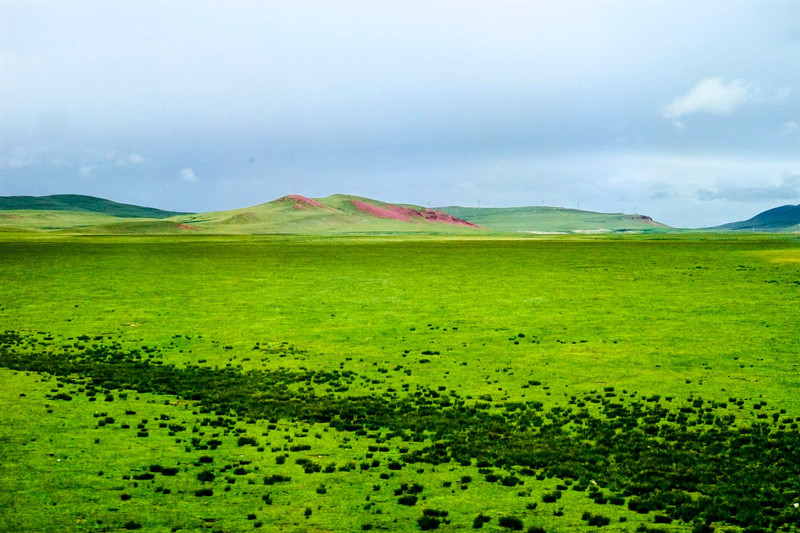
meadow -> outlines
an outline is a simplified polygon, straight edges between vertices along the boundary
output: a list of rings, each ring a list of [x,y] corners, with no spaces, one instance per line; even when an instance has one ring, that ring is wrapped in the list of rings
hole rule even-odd
[[[0,239],[0,531],[461,531],[796,531],[800,529],[800,313],[800,239],[792,235],[693,234],[493,237],[93,236],[7,234]]]

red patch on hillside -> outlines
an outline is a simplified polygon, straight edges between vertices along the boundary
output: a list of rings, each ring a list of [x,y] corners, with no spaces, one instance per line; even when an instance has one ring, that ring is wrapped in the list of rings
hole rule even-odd
[[[296,202],[294,206],[295,209],[302,209],[311,206],[320,208],[324,208],[324,205],[312,199],[299,195],[287,195],[280,199],[284,201],[292,201]]]
[[[199,229],[195,227],[190,225],[180,223],[177,226],[178,229],[187,230],[197,231]]]
[[[405,222],[415,219],[423,219],[434,222],[460,225],[477,228],[481,227],[443,212],[430,209],[425,209],[420,211],[410,208],[390,204],[386,204],[381,207],[354,200],[351,203],[360,211],[379,218],[400,220]]]
[[[419,217],[419,213],[413,209],[387,204],[383,207],[381,207],[354,200],[351,203],[360,211],[379,218],[390,219],[395,219],[409,222],[410,218]]]
[[[481,227],[477,225],[456,217],[447,213],[431,209],[426,209],[421,211],[421,215],[428,220],[436,222],[460,225],[477,228]]]

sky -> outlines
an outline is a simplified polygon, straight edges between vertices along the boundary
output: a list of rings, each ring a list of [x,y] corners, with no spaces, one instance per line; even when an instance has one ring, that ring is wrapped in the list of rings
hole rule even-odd
[[[748,218],[771,207],[800,203],[800,3],[795,0],[530,0],[442,1],[432,0],[140,1],[136,2],[0,0],[0,195],[88,194],[121,202],[184,211],[227,210],[266,202],[287,194],[321,197],[341,193],[430,207],[454,205],[490,207],[545,205],[609,212],[641,213],[675,227],[705,227]]]

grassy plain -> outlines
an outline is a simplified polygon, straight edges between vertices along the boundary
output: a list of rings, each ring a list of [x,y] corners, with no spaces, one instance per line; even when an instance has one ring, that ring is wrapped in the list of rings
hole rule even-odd
[[[501,238],[99,237],[0,235],[0,410],[0,531],[241,531],[253,529],[311,531],[470,529],[501,531],[542,527],[547,531],[588,530],[797,530],[800,520],[800,443],[796,437],[800,412],[800,314],[800,240],[791,236],[685,235]]]

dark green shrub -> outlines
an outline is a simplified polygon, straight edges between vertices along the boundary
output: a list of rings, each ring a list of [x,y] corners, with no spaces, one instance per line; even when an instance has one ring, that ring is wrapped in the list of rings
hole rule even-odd
[[[275,474],[276,475],[264,476],[264,485],[272,485],[276,483],[288,482],[292,479],[288,476],[286,476]]]
[[[475,529],[479,529],[483,527],[484,523],[488,523],[491,519],[490,517],[480,514],[474,519],[473,524],[473,528]]]
[[[421,530],[433,530],[438,528],[441,522],[437,518],[430,516],[424,515],[418,519],[417,522]]]
[[[413,506],[417,503],[418,499],[418,497],[413,495],[406,495],[399,498],[398,501],[399,504],[409,506]]]
[[[543,495],[542,500],[545,503],[554,503],[559,499],[561,498],[561,492],[559,491],[555,491],[550,493],[545,493],[547,494]]]
[[[515,531],[519,531],[523,529],[523,522],[518,518],[510,516],[504,516],[499,518],[498,522],[501,527],[504,527]]]
[[[590,526],[602,527],[610,524],[610,518],[600,515],[596,515],[589,512],[584,512],[582,516],[582,520],[586,521]]]
[[[520,479],[514,476],[507,476],[503,478],[502,477],[501,484],[504,486],[511,487],[516,486],[516,485],[521,483]]]
[[[215,477],[216,477],[214,473],[206,470],[207,471],[202,471],[197,474],[197,479],[202,482],[210,482],[214,481]]]

